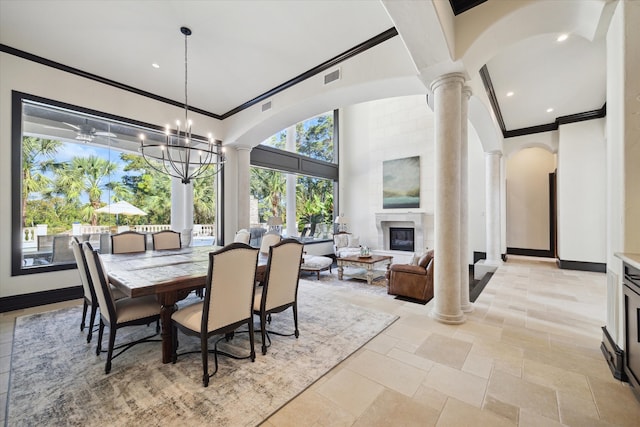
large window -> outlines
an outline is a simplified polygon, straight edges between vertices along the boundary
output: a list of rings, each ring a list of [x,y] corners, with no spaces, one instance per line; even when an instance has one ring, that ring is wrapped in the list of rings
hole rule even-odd
[[[263,145],[294,152],[311,158],[328,162],[336,162],[334,138],[334,112],[328,112],[298,123],[292,127],[279,132],[262,142]],[[287,143],[287,133],[294,131],[295,136],[290,147]]]
[[[161,130],[104,116],[99,113],[14,92],[13,153],[13,198],[12,275],[75,268],[75,262],[69,241],[73,237],[90,241],[94,247],[103,252],[110,251],[110,233],[132,230],[148,233],[171,228],[171,178],[153,169],[138,153],[140,133],[144,133],[146,139],[163,138]],[[203,241],[215,234],[216,200],[216,177],[194,182],[194,242]]]
[[[260,145],[269,149],[259,147],[252,151],[251,185],[251,218],[252,228],[269,228],[270,224],[282,222],[283,234],[289,234],[293,228],[297,237],[302,237],[307,241],[331,239],[334,227],[337,174],[335,132],[335,112],[329,112],[298,123],[273,135]],[[295,228],[290,225],[295,222]],[[295,190],[294,194],[287,193]],[[296,154],[285,154],[291,152]]]

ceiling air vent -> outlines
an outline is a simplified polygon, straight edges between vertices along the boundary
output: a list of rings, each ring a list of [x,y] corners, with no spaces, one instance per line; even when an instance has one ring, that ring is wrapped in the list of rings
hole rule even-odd
[[[336,70],[324,75],[324,84],[326,85],[332,82],[340,79],[340,69],[336,69]]]
[[[270,110],[272,108],[272,104],[270,100],[269,102],[264,103],[261,107],[261,111],[264,112]]]

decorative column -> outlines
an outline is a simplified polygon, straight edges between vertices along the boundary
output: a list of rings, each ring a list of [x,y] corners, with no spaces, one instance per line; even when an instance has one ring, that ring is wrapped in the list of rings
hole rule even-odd
[[[461,291],[460,296],[460,304],[462,312],[469,313],[473,311],[473,307],[470,302],[469,295],[469,235],[468,212],[468,104],[472,91],[467,85],[462,89],[461,108],[461,151],[460,160],[461,164],[460,173],[460,245],[460,287]]]
[[[171,197],[172,201],[171,206],[171,229],[181,233],[181,240],[182,246],[186,247],[190,246],[191,242],[193,226],[193,213],[194,209],[193,202],[193,183],[183,184],[179,178],[171,178]]]
[[[238,173],[237,180],[237,229],[250,229],[250,154],[251,148],[249,147],[238,146],[236,149],[237,151],[237,169]]]
[[[431,316],[441,322],[451,324],[464,323],[465,317],[460,306],[460,228],[461,221],[460,216],[461,126],[461,104],[464,76],[459,73],[451,73],[438,78],[431,83],[431,89],[434,95],[435,129],[435,213],[434,217],[435,237],[434,260],[435,264],[434,281],[434,306]]]
[[[500,177],[501,159],[502,153],[495,151],[493,152],[485,153],[486,192],[486,258],[485,264],[492,265],[497,265],[501,264],[501,217],[500,212],[501,208],[500,201]]]
[[[297,176],[294,174],[286,174],[286,237],[293,237],[298,236],[298,232],[296,224],[296,192]],[[295,125],[287,128],[286,141],[286,147],[287,151],[296,152],[296,129]]]

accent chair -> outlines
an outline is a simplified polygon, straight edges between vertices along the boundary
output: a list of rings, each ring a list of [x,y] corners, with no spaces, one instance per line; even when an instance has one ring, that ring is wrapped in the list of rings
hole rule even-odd
[[[419,257],[416,264],[392,264],[386,274],[388,281],[388,294],[395,295],[412,299],[422,302],[426,302],[432,299],[434,295],[433,281],[434,269],[434,251],[430,250]]]

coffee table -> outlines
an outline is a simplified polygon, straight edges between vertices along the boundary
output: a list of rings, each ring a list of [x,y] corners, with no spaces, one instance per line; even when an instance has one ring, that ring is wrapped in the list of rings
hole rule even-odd
[[[350,256],[337,259],[338,271],[338,276],[339,280],[343,280],[344,267],[365,268],[365,274],[351,274],[349,277],[362,279],[367,281],[370,285],[375,278],[383,276],[391,263],[393,258],[392,256],[380,255],[372,255],[368,257]],[[385,270],[375,269],[386,266]]]

